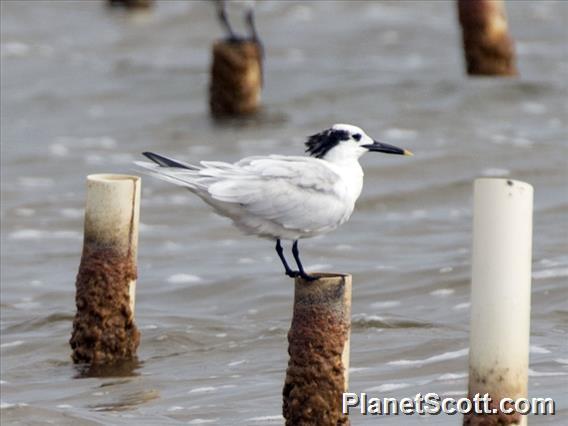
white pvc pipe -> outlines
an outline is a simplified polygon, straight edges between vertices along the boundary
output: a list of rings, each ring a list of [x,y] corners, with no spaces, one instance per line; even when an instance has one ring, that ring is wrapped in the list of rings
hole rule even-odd
[[[474,207],[472,263],[469,374],[469,396],[488,393],[496,405],[502,397],[519,398],[527,396],[529,353],[532,241],[533,187],[524,182],[507,179],[481,178],[474,182]],[[520,416],[521,425],[526,423],[526,416]]]
[[[141,178],[137,176],[112,174],[95,174],[87,176],[87,196],[85,212],[85,223],[84,230],[86,243],[93,243],[100,247],[108,247],[125,256],[136,266],[137,262],[138,229],[139,223],[140,197]],[[136,279],[129,282],[130,307],[133,316],[135,305]]]

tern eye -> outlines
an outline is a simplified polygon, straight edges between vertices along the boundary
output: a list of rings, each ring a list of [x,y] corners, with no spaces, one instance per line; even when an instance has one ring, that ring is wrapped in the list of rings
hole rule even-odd
[[[354,140],[359,141],[361,140],[362,136],[361,134],[354,134],[353,137]]]

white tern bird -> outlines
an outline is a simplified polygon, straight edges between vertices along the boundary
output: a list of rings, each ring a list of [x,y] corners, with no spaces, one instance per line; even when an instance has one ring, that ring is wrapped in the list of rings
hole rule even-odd
[[[323,234],[334,230],[349,219],[362,189],[363,181],[363,171],[358,160],[366,152],[379,152],[403,155],[413,155],[410,151],[374,140],[358,127],[345,124],[336,124],[330,128],[309,137],[305,145],[308,156],[284,156],[280,155],[252,156],[231,164],[217,161],[201,161],[197,166],[149,152],[142,153],[154,163],[135,162],[153,176],[186,188],[198,196],[213,208],[216,213],[229,218],[243,232],[276,241],[276,251],[284,267],[286,275],[293,277],[299,276],[306,280],[316,279],[305,272],[300,259],[297,240]],[[293,241],[292,253],[298,267],[297,271],[291,269],[284,256],[281,243],[282,239]]]

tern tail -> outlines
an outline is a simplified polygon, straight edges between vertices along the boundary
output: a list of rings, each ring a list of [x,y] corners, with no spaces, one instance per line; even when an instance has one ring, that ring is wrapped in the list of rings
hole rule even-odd
[[[185,169],[194,170],[198,170],[198,168],[194,166],[188,165],[190,164],[180,162],[164,156],[155,153],[149,152],[143,152],[142,154],[149,159],[160,166],[165,167],[181,168]]]

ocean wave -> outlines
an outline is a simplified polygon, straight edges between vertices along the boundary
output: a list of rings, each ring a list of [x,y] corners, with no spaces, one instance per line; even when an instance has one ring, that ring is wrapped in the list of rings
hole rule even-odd
[[[432,356],[428,358],[420,360],[399,360],[388,362],[387,365],[400,366],[410,366],[430,364],[448,360],[460,358],[466,356],[469,352],[469,348],[465,348],[455,351],[447,352],[437,355]]]

